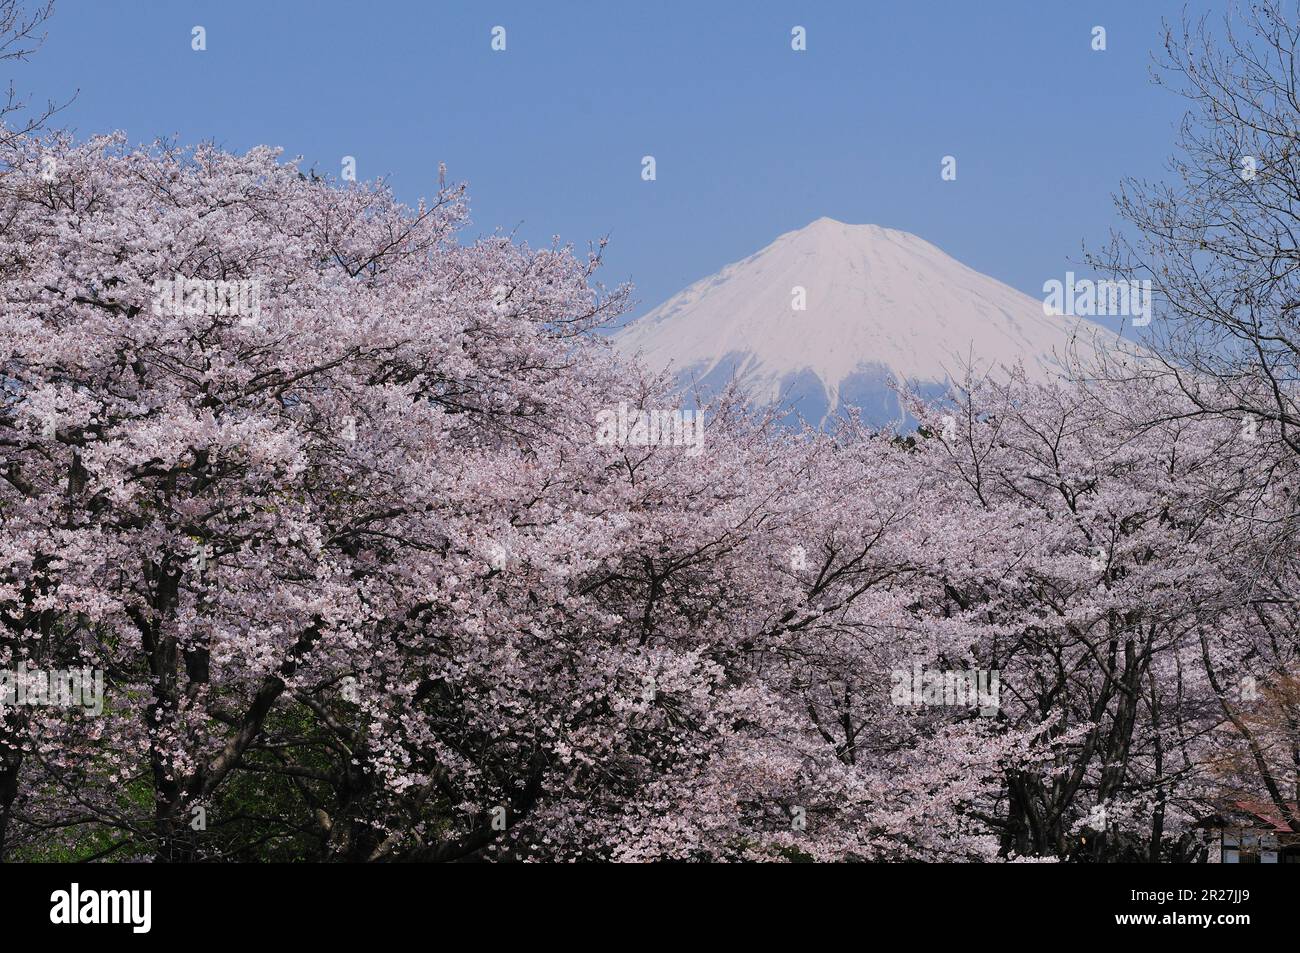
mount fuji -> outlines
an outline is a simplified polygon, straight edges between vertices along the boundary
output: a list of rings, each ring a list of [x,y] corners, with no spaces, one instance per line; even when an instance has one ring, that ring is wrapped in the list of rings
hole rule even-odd
[[[1043,303],[964,265],[916,235],[872,225],[852,225],[822,217],[803,228],[783,234],[760,251],[688,287],[614,335],[614,347],[627,356],[637,355],[652,370],[671,369],[680,385],[714,393],[734,377],[753,404],[782,404],[816,425],[848,406],[859,407],[868,421],[880,425],[901,421],[905,416],[889,380],[906,383],[923,396],[940,396],[952,381],[964,380],[966,366],[993,374],[1020,361],[1031,377],[1042,379],[1059,374],[1070,352],[1115,334],[1089,321],[1045,313]]]

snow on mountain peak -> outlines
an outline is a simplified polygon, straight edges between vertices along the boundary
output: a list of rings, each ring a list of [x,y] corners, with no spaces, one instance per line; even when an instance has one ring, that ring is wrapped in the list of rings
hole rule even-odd
[[[683,383],[697,383],[709,390],[738,375],[746,391],[758,402],[789,401],[814,421],[847,402],[896,418],[897,404],[884,382],[891,377],[940,391],[948,380],[961,377],[966,363],[994,369],[1021,361],[1033,376],[1053,375],[1080,330],[1086,338],[1104,330],[1089,322],[1045,314],[1042,303],[966,266],[914,234],[874,225],[851,225],[823,216],[801,229],[785,233],[763,249],[686,288],[615,335],[615,345],[623,354],[638,354],[652,369],[671,367]]]

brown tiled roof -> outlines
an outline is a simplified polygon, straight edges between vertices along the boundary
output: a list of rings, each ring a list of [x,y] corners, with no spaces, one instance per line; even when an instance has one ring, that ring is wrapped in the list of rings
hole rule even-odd
[[[1232,807],[1239,811],[1253,816],[1277,832],[1291,832],[1292,828],[1288,824],[1275,804],[1270,801],[1252,801],[1244,800],[1233,802]],[[1286,805],[1293,816],[1297,815],[1297,804],[1289,801]]]

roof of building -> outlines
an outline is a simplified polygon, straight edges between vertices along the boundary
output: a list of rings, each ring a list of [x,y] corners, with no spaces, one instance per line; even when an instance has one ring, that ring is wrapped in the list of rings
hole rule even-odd
[[[1201,827],[1249,826],[1267,828],[1279,833],[1292,833],[1293,830],[1277,806],[1272,801],[1246,800],[1227,801],[1214,813],[1198,821],[1196,826]],[[1286,808],[1294,816],[1300,819],[1300,810],[1295,802],[1286,802]]]

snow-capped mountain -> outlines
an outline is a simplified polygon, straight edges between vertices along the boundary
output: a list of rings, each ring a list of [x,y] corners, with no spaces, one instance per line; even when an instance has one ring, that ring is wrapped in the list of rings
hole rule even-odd
[[[995,372],[1020,360],[1032,376],[1058,374],[1060,361],[1078,343],[1083,351],[1107,331],[1090,321],[1045,314],[1043,303],[969,268],[913,234],[871,225],[852,225],[822,217],[801,229],[783,234],[764,249],[683,290],[615,335],[615,346],[626,355],[638,354],[654,370],[671,367],[679,380],[711,392],[737,376],[748,395],[757,403],[783,402],[815,424],[846,405],[860,406],[872,422],[886,424],[903,416],[887,380],[909,381],[924,394],[942,393],[950,379],[963,379],[966,364]]]

